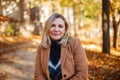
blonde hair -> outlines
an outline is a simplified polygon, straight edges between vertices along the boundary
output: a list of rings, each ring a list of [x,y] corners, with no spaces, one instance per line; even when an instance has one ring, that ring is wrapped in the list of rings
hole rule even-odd
[[[51,41],[49,35],[49,33],[48,33],[52,23],[56,18],[60,18],[64,21],[65,25],[65,27],[66,31],[64,35],[59,43],[65,45],[67,43],[68,39],[69,30],[68,29],[69,27],[67,22],[65,18],[65,17],[60,14],[56,13],[55,13],[51,15],[47,20],[44,27],[42,37],[41,45],[45,48],[46,48],[51,45]]]

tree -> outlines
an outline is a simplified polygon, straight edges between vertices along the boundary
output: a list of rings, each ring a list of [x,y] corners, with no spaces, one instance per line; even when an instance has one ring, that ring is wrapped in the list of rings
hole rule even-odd
[[[20,0],[20,5],[19,3],[20,7],[21,11],[20,9],[21,13],[21,22],[28,21],[29,21],[30,12],[29,9],[30,11],[29,6],[29,0]]]
[[[2,0],[0,0],[0,14],[2,14]]]
[[[110,1],[108,0],[102,0],[102,29],[103,35],[102,34],[103,38],[102,52],[105,53],[109,53],[110,55],[110,40],[109,29],[110,27],[109,23],[110,21],[109,16],[110,10],[109,12],[110,5]]]
[[[110,7],[112,19],[112,25],[114,34],[113,35],[113,48],[116,48],[117,46],[117,39],[118,27],[120,23],[120,18],[118,16],[120,8],[120,1],[114,1],[116,0],[112,1],[111,2],[111,7]],[[117,20],[118,17],[118,22]]]

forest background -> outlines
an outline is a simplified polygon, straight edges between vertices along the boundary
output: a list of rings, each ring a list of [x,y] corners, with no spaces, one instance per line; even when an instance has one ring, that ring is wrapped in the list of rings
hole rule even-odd
[[[89,63],[89,79],[92,80],[119,80],[120,78],[120,0],[0,0],[0,64],[0,80],[33,80],[34,66],[34,59],[36,54],[36,50],[39,43],[40,43],[42,31],[45,22],[50,15],[54,13],[59,13],[64,15],[69,23],[70,29],[70,35],[73,36],[80,38],[81,41],[86,51],[88,57]],[[20,65],[20,62],[16,62],[17,59],[20,59],[21,63],[23,61],[22,65]],[[30,72],[26,73],[27,67]],[[27,65],[23,64],[25,60],[27,64],[29,65]],[[27,63],[28,61],[31,61],[31,64]],[[29,59],[29,57],[32,58],[32,60],[30,60]],[[29,68],[33,68],[30,71]],[[22,50],[22,53],[19,52]],[[31,75],[31,77],[28,76]],[[27,57],[24,56],[26,55]],[[21,77],[19,76],[22,75]]]

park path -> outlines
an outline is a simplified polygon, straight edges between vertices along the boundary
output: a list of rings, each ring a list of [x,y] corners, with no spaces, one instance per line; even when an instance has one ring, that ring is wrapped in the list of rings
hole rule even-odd
[[[0,65],[0,71],[3,72],[4,77],[5,75],[5,80],[33,80],[34,72],[34,66],[35,56],[36,48],[23,48],[19,49],[15,51],[5,55],[2,55],[3,60],[1,64]],[[0,80],[2,80],[1,78]]]
[[[2,55],[0,55],[0,80],[34,80],[34,68],[35,58],[37,47],[40,42],[40,38],[31,38],[33,39],[28,41],[28,42],[12,46],[4,48],[5,49],[1,49]],[[8,52],[3,52],[6,50]]]
[[[3,72],[3,73],[5,80],[28,80],[33,80],[34,76],[34,66],[35,56],[36,48],[22,48],[20,49],[19,49],[13,52],[8,53],[10,54],[3,55],[1,56],[3,60],[0,65],[0,71]],[[4,79],[1,78],[0,80],[4,80]]]

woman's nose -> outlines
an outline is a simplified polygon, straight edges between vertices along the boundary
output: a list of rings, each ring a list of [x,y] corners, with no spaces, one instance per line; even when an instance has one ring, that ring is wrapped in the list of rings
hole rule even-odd
[[[59,29],[56,25],[55,30],[56,31],[60,30]]]

